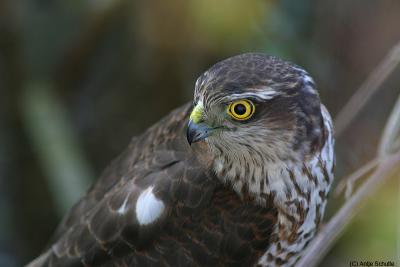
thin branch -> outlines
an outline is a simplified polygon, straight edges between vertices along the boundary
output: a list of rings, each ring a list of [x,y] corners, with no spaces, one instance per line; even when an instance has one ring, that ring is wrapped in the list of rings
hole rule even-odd
[[[379,146],[378,153],[381,155],[387,155],[391,153],[395,150],[400,150],[400,94],[396,103],[385,127]],[[400,213],[398,213],[398,222],[397,251],[397,259],[400,263]],[[398,193],[399,199],[398,204],[400,204],[400,193]]]
[[[312,267],[319,263],[333,245],[337,239],[356,214],[356,213],[360,208],[366,198],[371,195],[388,176],[387,174],[400,164],[400,152],[386,158],[372,175],[362,184],[349,201],[347,201],[344,205],[326,225],[320,232],[308,247],[305,253],[296,266],[299,267]]]
[[[338,184],[334,192],[335,196],[339,196],[346,187],[346,189],[345,198],[348,199],[352,193],[354,185],[357,180],[361,178],[376,167],[379,163],[379,159],[378,158],[374,158],[374,159],[365,164],[350,175],[347,177],[343,179],[342,178],[339,184]]]
[[[385,127],[379,146],[378,152],[380,156],[388,155],[394,151],[400,149],[399,143],[400,137],[400,94],[391,114]]]
[[[400,63],[400,41],[391,49],[387,55],[383,60],[370,75],[342,109],[336,117],[334,125],[335,125],[335,131],[336,137],[340,136],[347,127],[353,120],[360,111],[368,101],[373,94],[379,89],[384,82]]]

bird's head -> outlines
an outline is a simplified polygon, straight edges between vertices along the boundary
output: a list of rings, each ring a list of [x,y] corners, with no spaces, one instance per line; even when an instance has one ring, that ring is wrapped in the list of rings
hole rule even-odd
[[[294,161],[301,161],[322,147],[324,141],[323,124],[320,99],[315,89],[315,84],[305,70],[293,64],[274,57],[256,53],[248,53],[229,58],[216,64],[198,78],[195,89],[193,108],[189,121],[187,131],[187,139],[190,144],[204,140],[216,158],[222,159],[223,164],[241,162],[243,166],[254,163],[264,164],[265,162]]]

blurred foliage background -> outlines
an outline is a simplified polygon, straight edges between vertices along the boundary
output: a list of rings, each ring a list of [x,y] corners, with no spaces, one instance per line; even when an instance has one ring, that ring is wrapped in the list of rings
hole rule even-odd
[[[299,1],[223,0],[173,0],[169,1],[111,0],[68,1],[56,0],[0,0],[0,266],[20,266],[39,254],[49,239],[61,217],[105,167],[128,143],[132,136],[140,133],[175,107],[191,100],[195,79],[213,63],[232,55],[250,51],[260,51],[293,61],[307,69],[316,80],[323,101],[334,116],[388,51],[400,38],[400,1],[394,0],[303,0]],[[395,174],[369,201],[366,206],[320,266],[348,266],[350,260],[396,260],[397,215],[399,211],[399,175]],[[400,72],[398,68],[348,129],[337,141],[337,180],[369,160],[375,153],[377,144],[387,117],[400,90]],[[332,195],[327,216],[331,214],[341,201]]]

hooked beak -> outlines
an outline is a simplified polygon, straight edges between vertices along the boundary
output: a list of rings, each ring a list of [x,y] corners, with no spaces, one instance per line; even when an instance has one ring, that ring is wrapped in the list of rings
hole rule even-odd
[[[188,126],[187,129],[187,140],[190,146],[193,143],[203,140],[209,136],[216,129],[214,128],[209,126],[202,122],[200,123],[196,123],[192,121],[194,120],[189,120]]]

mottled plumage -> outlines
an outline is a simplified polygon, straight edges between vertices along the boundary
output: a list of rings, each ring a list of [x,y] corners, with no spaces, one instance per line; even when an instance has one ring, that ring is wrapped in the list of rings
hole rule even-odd
[[[74,206],[61,223],[50,247],[29,266],[248,266],[254,265],[273,266],[290,266],[295,263],[317,230],[323,215],[327,196],[333,178],[334,156],[331,118],[325,107],[321,104],[312,79],[303,69],[285,61],[262,54],[249,53],[233,57],[218,63],[199,77],[196,84],[193,104],[187,104],[177,109],[138,137],[133,138],[129,146],[106,170],[85,196]],[[233,102],[245,100],[253,110],[246,119],[233,119],[227,110]],[[239,117],[244,111],[243,105],[237,109]]]

